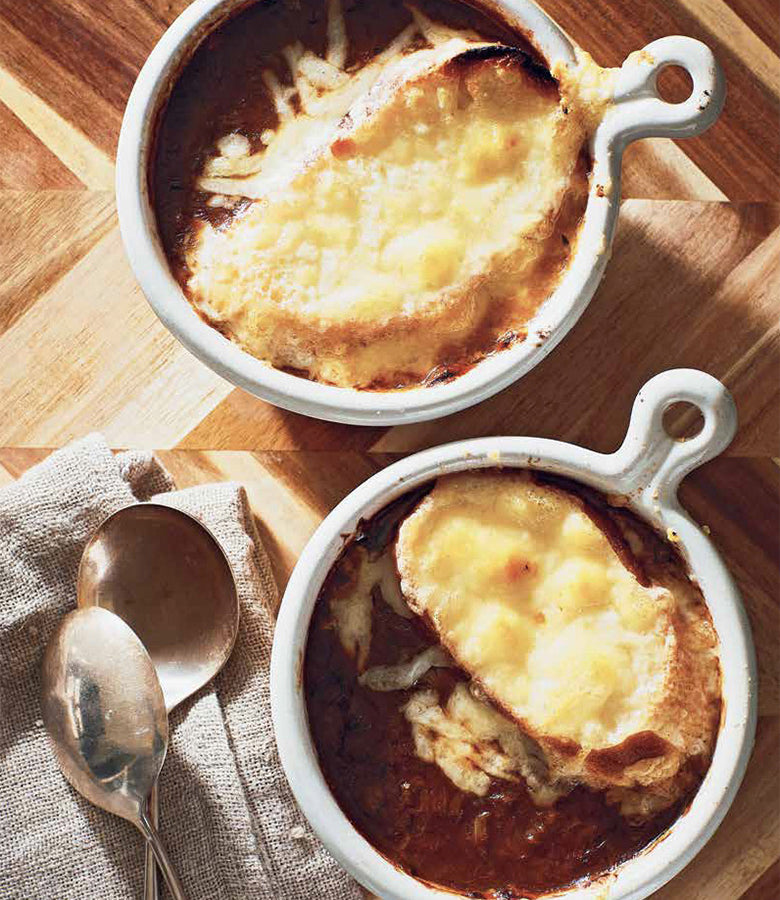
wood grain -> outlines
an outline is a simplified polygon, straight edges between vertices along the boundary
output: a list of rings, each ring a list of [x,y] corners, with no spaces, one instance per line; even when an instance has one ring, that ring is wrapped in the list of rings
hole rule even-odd
[[[200,364],[158,324],[156,318],[142,298],[124,258],[117,228],[113,228],[95,243],[62,278],[4,332],[0,341],[4,364],[0,370],[0,392],[6,402],[0,427],[4,444],[25,445],[35,436],[38,444],[58,444],[98,427],[112,435],[113,442],[150,446],[159,434],[163,442],[173,444],[187,431],[188,423],[202,419],[230,390],[230,386]]]
[[[41,300],[54,285],[67,274],[105,233],[115,227],[113,195],[107,192],[87,191],[38,190],[34,191],[0,191],[0,245],[3,249],[3,281],[0,287],[0,333],[4,333]]]
[[[759,723],[756,747],[743,784],[721,828],[692,864],[655,896],[660,900],[776,900],[778,852],[780,848],[780,648],[780,577],[777,564],[780,553],[780,467],[770,460],[720,458],[695,471],[683,484],[682,501],[697,521],[710,525],[714,541],[738,581],[753,628],[759,664]],[[283,589],[300,551],[322,518],[349,491],[397,456],[353,451],[263,453],[171,450],[158,453],[180,488],[216,480],[236,480],[245,485],[259,531],[271,557],[277,581]],[[0,484],[11,481],[47,455],[48,450],[0,448]]]
[[[590,0],[586,15],[579,0],[542,0],[541,5],[586,49],[603,65],[618,65],[631,52],[666,34],[687,34],[705,40],[715,48],[729,78],[729,100],[722,119],[709,134],[680,144],[681,150],[729,200],[761,200],[780,197],[774,172],[780,148],[780,132],[777,128],[780,63],[777,56],[777,10],[773,0],[651,0],[621,4],[613,0]],[[187,4],[186,0],[105,0],[99,4],[86,0],[39,0],[35,3],[0,0],[0,21],[5,39],[0,43],[0,67],[11,73],[105,154],[113,155],[124,105],[139,67],[164,29]],[[656,192],[637,195],[669,197],[663,181],[652,183],[641,177],[642,161],[638,160],[634,184]],[[674,184],[676,165],[660,165],[660,174],[667,169]]]
[[[4,104],[0,104],[0,132],[3,136],[4,165],[0,171],[0,190],[25,188],[52,189],[71,189],[80,186],[79,180],[55,154]]]
[[[390,451],[418,449],[448,439],[495,433],[530,434],[571,440],[604,451],[614,449],[622,438],[635,393],[650,376],[665,369],[681,366],[699,367],[723,379],[733,391],[740,411],[742,429],[730,452],[746,455],[772,455],[780,434],[778,382],[768,374],[780,370],[776,339],[778,316],[780,238],[776,206],[630,201],[624,204],[611,263],[601,287],[580,322],[551,355],[518,383],[473,410],[436,422],[390,429],[373,447]],[[767,364],[764,378],[752,378],[757,365]]]
[[[777,55],[778,43],[767,44],[740,15],[738,10],[724,0],[673,0],[665,2],[618,4],[611,0],[589,0],[587,15],[583,15],[582,5],[564,0],[544,0],[541,4],[602,65],[618,66],[629,52],[667,34],[683,34],[700,39],[712,47],[725,71],[729,91],[725,113],[709,133],[680,143],[681,150],[732,200],[778,198],[778,187],[775,175],[780,148],[780,60]],[[768,22],[777,22],[777,7],[769,2],[754,5],[754,16],[759,7]]]
[[[551,436],[609,451],[620,442],[635,392],[650,375],[672,366],[700,366],[724,379],[737,397],[741,429],[727,456],[697,471],[684,484],[683,499],[698,520],[709,525],[742,589],[757,643],[760,675],[758,742],[746,780],[723,826],[691,866],[656,896],[663,900],[776,900],[780,891],[780,596],[778,569],[780,422],[780,179],[780,15],[776,0],[544,0],[540,4],[601,64],[618,65],[628,53],[665,34],[689,34],[711,45],[726,71],[729,94],[722,118],[708,133],[688,141],[650,140],[631,145],[624,159],[622,217],[610,269],[588,311],[559,348],[525,379],[477,408],[435,423],[390,429],[338,426],[286,413],[233,388],[196,361],[167,333],[146,304],[124,259],[113,206],[113,160],[124,105],[145,55],[188,0],[0,0],[0,260],[0,397],[0,485],[10,482],[56,446],[92,430],[103,430],[113,447],[155,446],[181,486],[231,477],[245,484],[278,580],[283,586],[308,536],[341,496],[397,455],[456,438],[505,433]],[[672,73],[666,81],[677,99],[684,96],[684,79]]]
[[[617,64],[630,51],[666,33],[687,33],[712,43],[726,67],[730,93],[725,113],[712,131],[692,141],[639,141],[626,154],[624,208],[613,260],[605,281],[582,321],[557,351],[529,376],[486,404],[440,423],[389,430],[349,429],[285,413],[230,387],[175,345],[146,307],[123,258],[110,201],[111,165],[122,111],[138,67],[165,27],[188,3],[162,0],[42,0],[34,5],[0,0],[0,125],[7,125],[0,144],[13,160],[0,177],[0,248],[11,272],[0,291],[0,352],[9,363],[0,372],[0,388],[6,401],[0,423],[0,443],[30,445],[64,441],[90,430],[103,430],[114,446],[142,445],[248,449],[338,448],[412,450],[458,436],[505,432],[556,435],[604,449],[617,444],[633,394],[648,375],[673,365],[699,365],[728,381],[740,404],[743,426],[733,452],[780,456],[777,391],[778,208],[764,203],[777,195],[778,95],[775,10],[769,0],[653,0],[625,5],[611,0],[591,0],[586,16],[576,0],[543,0],[544,7],[603,64]]]
[[[371,449],[407,452],[459,437],[506,433],[558,437],[608,451],[619,444],[636,390],[654,373],[675,366],[698,366],[725,380],[738,399],[741,431],[730,452],[758,456],[780,456],[778,297],[780,293],[780,205],[630,200],[623,207],[612,260],[603,283],[581,321],[554,352],[520,382],[480,406],[437,422],[387,429],[340,426],[286,413],[235,389],[192,358],[159,324],[142,297],[125,260],[108,193],[98,192],[0,192],[0,239],[6,248],[7,278],[0,290],[0,352],[8,364],[0,369],[4,409],[0,422],[0,445],[39,445],[66,441],[91,430],[103,430],[112,446],[178,446],[195,449]]]

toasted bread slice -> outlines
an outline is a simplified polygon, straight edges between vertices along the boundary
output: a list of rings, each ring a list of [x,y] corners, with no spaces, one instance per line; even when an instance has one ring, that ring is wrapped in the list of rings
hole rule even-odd
[[[411,52],[387,67],[370,89],[353,101],[345,116],[334,124],[332,117],[295,119],[295,129],[318,128],[318,140],[300,139],[301,157],[291,156],[280,169],[277,152],[272,177],[264,170],[237,179],[208,177],[201,186],[210,190],[245,190],[255,201],[219,230],[204,223],[188,253],[190,295],[201,310],[256,356],[328,382],[357,387],[389,387],[420,381],[436,366],[465,361],[493,349],[506,332],[518,332],[552,290],[569,255],[561,228],[573,239],[586,194],[586,174],[577,164],[586,133],[581,118],[567,108],[551,75],[517,49],[451,39],[438,47]]]
[[[719,711],[719,672],[716,636],[699,590],[684,577],[679,563],[648,573],[641,563],[641,534],[630,534],[638,555],[614,523],[594,515],[582,498],[556,485],[538,483],[529,472],[493,471],[443,477],[400,526],[395,550],[402,591],[412,610],[429,620],[445,647],[500,709],[540,745],[547,757],[551,779],[617,791],[615,798],[630,815],[643,816],[669,805],[690,786],[696,765],[711,756]]]

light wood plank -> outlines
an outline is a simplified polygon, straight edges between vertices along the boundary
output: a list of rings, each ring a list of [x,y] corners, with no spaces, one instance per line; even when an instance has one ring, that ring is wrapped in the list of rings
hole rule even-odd
[[[198,421],[232,390],[229,385],[196,360],[162,327],[138,290],[122,250],[116,227],[107,233],[79,262],[0,337],[0,353],[5,363],[0,369],[0,393],[4,398],[4,413],[0,423],[0,442],[20,446],[58,444],[99,428],[114,445],[172,445],[180,439],[194,421]]]
[[[271,448],[279,450],[312,449],[368,449],[385,431],[381,428],[358,428],[326,422],[278,409],[239,389],[235,389],[177,444],[183,449],[232,449],[244,447]]]
[[[0,192],[0,244],[3,260],[3,279],[0,285],[0,334],[16,322],[47,291],[74,266],[114,224],[113,192],[63,190],[59,191],[29,191],[9,190]]]
[[[0,131],[3,147],[3,165],[0,171],[0,190],[11,189],[18,191],[33,188],[44,190],[57,189],[82,189],[83,184],[56,156],[6,105],[0,102]]]

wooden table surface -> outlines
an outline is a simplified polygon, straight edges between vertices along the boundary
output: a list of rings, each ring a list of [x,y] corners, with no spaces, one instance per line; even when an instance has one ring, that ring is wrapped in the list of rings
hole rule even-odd
[[[726,455],[693,474],[683,487],[684,500],[698,520],[709,525],[742,588],[756,637],[761,675],[757,747],[743,787],[723,827],[691,866],[656,896],[662,900],[776,900],[780,895],[780,485],[780,178],[780,13],[776,0],[541,0],[541,4],[602,65],[617,65],[630,52],[667,33],[698,36],[713,48],[726,71],[729,93],[723,116],[709,132],[689,141],[650,140],[633,145],[625,155],[623,207],[612,263],[587,313],[554,354],[516,385],[476,408],[438,422],[407,427],[363,429],[318,422],[271,407],[233,388],[192,358],[163,328],[145,303],[123,256],[113,204],[113,160],[124,104],[145,55],[188,0],[0,0],[0,348],[0,483],[18,476],[51,449],[93,430],[102,430],[113,447],[155,447],[182,485],[230,477],[245,483],[282,587],[313,527],[345,493],[396,455],[455,438],[502,433],[554,436],[605,451],[618,446],[636,390],[650,375],[672,366],[693,365],[714,373],[731,387],[740,409],[740,432]]]
[[[0,245],[4,262],[0,301],[0,394],[3,398],[0,445],[54,446],[90,430],[101,429],[112,445],[225,449],[366,449],[403,452],[456,436],[507,432],[555,435],[605,448],[618,440],[633,396],[649,374],[676,365],[699,365],[728,382],[739,402],[743,426],[732,452],[780,456],[778,409],[780,258],[780,58],[780,14],[775,0],[544,0],[543,5],[601,64],[618,65],[628,53],[670,32],[688,34],[710,43],[726,71],[729,92],[724,114],[710,132],[688,141],[650,140],[634,144],[626,154],[623,209],[611,266],[586,315],[558,349],[522,381],[480,407],[434,424],[392,429],[360,429],[317,422],[272,407],[236,389],[199,363],[166,332],[144,301],[123,255],[113,204],[113,157],[124,105],[140,65],[168,22],[187,4],[181,0],[0,0]]]

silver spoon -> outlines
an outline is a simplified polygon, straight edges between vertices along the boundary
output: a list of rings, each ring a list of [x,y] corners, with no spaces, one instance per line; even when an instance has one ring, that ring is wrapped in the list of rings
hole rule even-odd
[[[146,803],[164,761],[168,740],[168,721],[163,694],[151,659],[133,631],[118,617],[103,609],[84,609],[72,611],[60,622],[45,652],[43,667],[43,719],[52,741],[59,765],[70,784],[90,802],[137,825],[157,858],[174,900],[186,900],[184,891],[146,811]]]
[[[77,594],[79,607],[100,606],[117,614],[133,629],[148,651],[157,673],[168,713],[211,680],[218,673],[230,656],[238,632],[239,610],[235,581],[226,557],[210,532],[193,517],[165,505],[145,503],[125,507],[106,519],[93,534],[84,551],[78,575]],[[145,868],[145,900],[158,900],[158,886],[154,856],[147,848]],[[156,828],[158,821],[158,797],[156,783],[149,799],[149,817]]]

